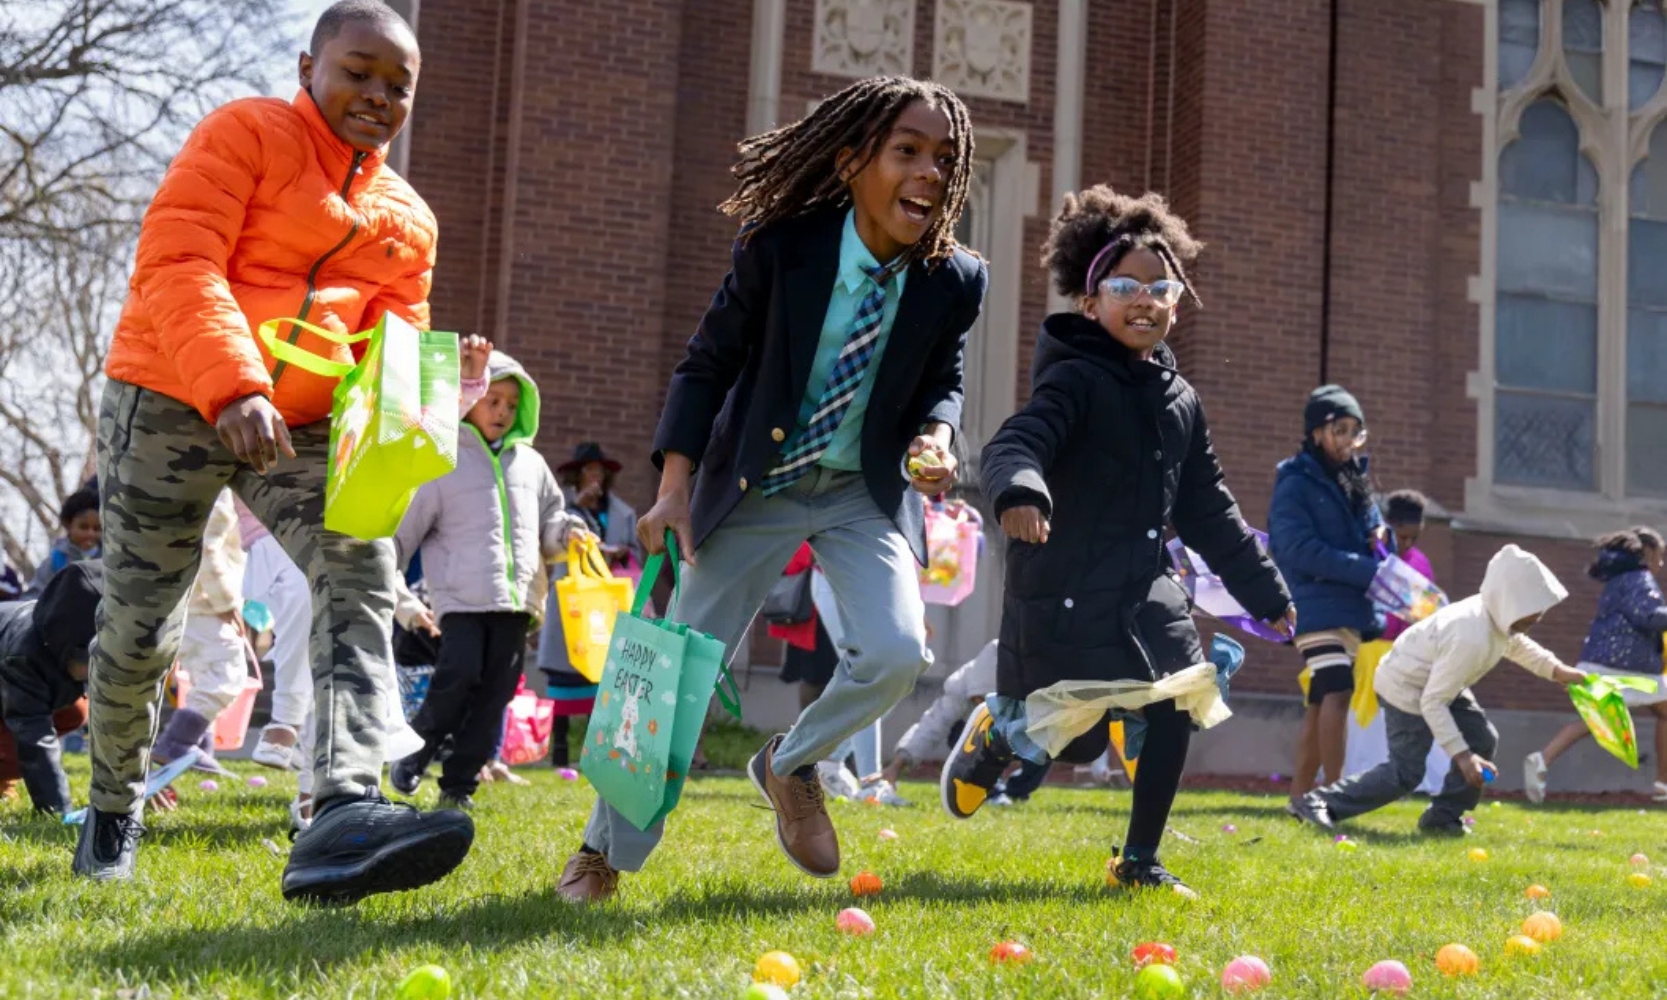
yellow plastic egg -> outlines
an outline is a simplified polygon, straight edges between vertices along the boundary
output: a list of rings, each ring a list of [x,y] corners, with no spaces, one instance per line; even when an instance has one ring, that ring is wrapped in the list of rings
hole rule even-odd
[[[1633,872],[1627,876],[1627,884],[1632,887],[1641,889],[1649,887],[1652,883],[1652,879],[1649,875],[1642,872]]]
[[[789,953],[782,951],[771,951],[760,957],[755,966],[753,977],[755,981],[770,983],[785,987],[792,987],[800,981],[802,974],[797,960]]]
[[[1517,935],[1508,939],[1505,946],[1506,954],[1514,956],[1534,956],[1540,952],[1542,946],[1532,938],[1524,935]]]

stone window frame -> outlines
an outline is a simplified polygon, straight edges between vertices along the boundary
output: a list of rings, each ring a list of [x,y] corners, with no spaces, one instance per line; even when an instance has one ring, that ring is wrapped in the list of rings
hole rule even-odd
[[[1629,186],[1632,169],[1646,157],[1652,131],[1667,119],[1667,79],[1649,101],[1635,111],[1628,108],[1628,19],[1635,0],[1604,0],[1603,106],[1595,105],[1579,87],[1568,68],[1562,48],[1562,0],[1540,0],[1539,50],[1528,73],[1506,92],[1499,88],[1499,0],[1484,0],[1484,85],[1472,91],[1472,110],[1483,118],[1482,179],[1471,186],[1471,205],[1481,211],[1481,269],[1469,282],[1468,297],[1479,308],[1479,365],[1467,378],[1467,393],[1477,406],[1477,474],[1465,483],[1465,513],[1458,521],[1475,529],[1583,539],[1626,524],[1667,522],[1667,499],[1626,495],[1626,365]],[[1596,490],[1589,492],[1511,485],[1495,482],[1495,417],[1496,331],[1500,156],[1517,135],[1522,113],[1547,96],[1557,99],[1574,122],[1580,137],[1579,149],[1597,172],[1599,226]]]

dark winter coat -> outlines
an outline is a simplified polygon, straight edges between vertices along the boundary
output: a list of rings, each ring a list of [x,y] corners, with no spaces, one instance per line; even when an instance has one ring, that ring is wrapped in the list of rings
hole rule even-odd
[[[1667,601],[1653,576],[1635,557],[1621,552],[1605,551],[1600,553],[1594,575],[1605,581],[1596,614],[1582,648],[1581,661],[1619,670],[1655,676],[1663,673],[1663,633],[1667,631]]]
[[[1268,537],[1270,551],[1290,589],[1297,610],[1299,634],[1336,629],[1352,629],[1369,638],[1381,631],[1373,604],[1366,594],[1380,562],[1373,552],[1372,532],[1384,523],[1375,502],[1363,514],[1356,511],[1337,482],[1313,456],[1304,451],[1280,463],[1269,512]]]
[[[86,662],[91,641],[95,633],[95,614],[103,589],[102,563],[96,560],[73,563],[53,576],[38,600],[13,603],[0,607],[0,717],[15,739],[20,768],[34,807],[40,811],[67,812],[70,807],[68,783],[61,766],[59,746],[52,718],[54,712],[73,704],[85,693],[85,683],[69,676],[70,662]]]
[[[998,693],[1018,698],[1063,680],[1122,679],[1150,680],[1206,660],[1184,591],[1173,575],[1165,548],[1165,525],[1173,525],[1185,543],[1201,554],[1251,615],[1276,620],[1290,604],[1284,585],[1243,521],[1216,459],[1198,395],[1176,370],[1173,354],[1161,344],[1150,361],[1138,360],[1094,322],[1076,314],[1055,314],[1044,321],[1033,364],[1031,400],[994,435],[982,453],[982,483],[998,515],[1015,506],[1037,505],[1051,521],[1050,539],[1041,545],[1012,541],[1007,550],[1004,606],[998,651]]]

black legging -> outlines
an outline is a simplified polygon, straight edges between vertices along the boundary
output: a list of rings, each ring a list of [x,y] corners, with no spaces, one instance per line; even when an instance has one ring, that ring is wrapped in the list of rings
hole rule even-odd
[[[1192,731],[1190,715],[1177,709],[1172,699],[1147,706],[1144,711],[1147,728],[1134,780],[1131,810],[1126,846],[1155,853],[1167,825],[1167,820],[1179,788]],[[1065,764],[1088,764],[1099,758],[1109,745],[1108,717],[1064,748],[1054,759]]]
[[[1190,715],[1177,709],[1171,700],[1147,706],[1144,712],[1147,724],[1146,739],[1140,752],[1133,788],[1131,812],[1125,849],[1132,848],[1155,852],[1160,842],[1183,775],[1192,729]]]

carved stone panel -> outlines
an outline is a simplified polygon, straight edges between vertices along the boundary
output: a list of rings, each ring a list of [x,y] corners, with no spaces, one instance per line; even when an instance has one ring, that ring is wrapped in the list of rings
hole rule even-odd
[[[1032,39],[1032,4],[1010,0],[937,0],[934,36],[934,78],[964,96],[976,96],[1020,103],[1028,102]]]
[[[854,78],[882,75],[912,75],[915,0],[817,0],[815,11],[815,31],[812,68],[817,72]]]

